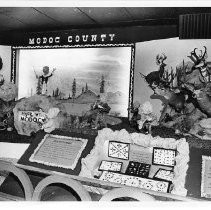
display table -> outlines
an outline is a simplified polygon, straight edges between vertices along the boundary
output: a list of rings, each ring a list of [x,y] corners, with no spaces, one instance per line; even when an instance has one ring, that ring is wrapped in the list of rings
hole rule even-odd
[[[210,149],[211,147],[211,142],[198,139],[194,137],[186,137],[190,147],[190,158],[189,167],[187,173],[186,181],[187,197],[179,196],[166,193],[157,192],[149,190],[143,189],[139,189],[143,192],[154,196],[158,198],[164,198],[168,200],[178,200],[189,201],[192,199],[196,199],[211,200],[209,199],[201,198],[200,187],[201,189],[201,155],[211,155]],[[52,168],[46,169],[45,167],[41,168],[38,168],[32,165],[28,165],[16,163],[15,166],[16,168],[23,169],[29,177],[34,189],[38,185],[40,181],[49,176],[54,175],[66,178],[75,180],[79,182],[85,186],[99,187],[108,190],[119,187],[122,187],[122,185],[89,178],[85,177],[78,176],[80,170],[77,169],[70,172],[68,174],[64,171],[57,171],[50,169]],[[32,143],[41,133],[37,133],[37,134],[31,137],[23,137],[23,142],[20,136],[14,133],[11,134],[6,132],[5,134],[1,133],[0,136],[1,136],[0,140],[8,142]],[[0,188],[0,191],[6,193],[10,194],[11,190],[13,195],[24,197],[23,190],[21,193],[21,189],[15,191],[15,177],[8,177],[5,181]],[[152,134],[156,136],[160,133],[160,136],[165,137],[173,136],[180,139],[180,136],[175,136],[174,132],[171,130],[166,129],[166,130],[155,127],[152,131],[154,132]],[[85,152],[84,156],[89,153],[92,148],[90,147],[89,151]],[[134,187],[132,187],[123,186],[130,189]],[[14,163],[9,163],[12,164],[14,167]],[[94,141],[92,145],[94,145]],[[58,131],[55,132],[58,133]]]
[[[26,166],[7,162],[7,166],[8,164],[12,166],[13,167],[17,167],[17,169],[23,169],[30,178],[30,179],[33,183],[35,190],[38,185],[38,184],[47,177],[53,176],[60,177],[60,182],[62,182],[66,179],[72,179],[79,182],[83,185],[85,185],[95,187],[99,187],[107,190],[111,190],[115,188],[121,188],[122,186],[123,185],[112,183],[110,183],[102,181],[78,176],[55,172],[55,171],[46,170],[42,169],[40,170],[31,166]],[[182,201],[193,201],[198,199],[193,199],[189,197],[186,197],[174,195],[168,193],[164,193],[152,191],[150,190],[140,189],[140,192],[145,193],[151,195],[159,200]],[[10,176],[1,187],[1,190],[3,190],[3,194],[1,194],[0,192],[0,197],[3,195],[3,197],[5,197],[5,193],[10,193],[12,190],[14,194],[14,188],[18,189],[19,187],[19,192],[18,192],[15,197],[13,194],[12,199],[11,198],[11,196],[8,196],[11,200],[24,200],[24,193],[20,191],[20,186],[16,186],[14,185],[14,181]],[[51,179],[55,181],[50,182],[50,184],[57,182],[57,179]],[[130,189],[134,187],[127,187],[126,185],[125,189]],[[20,196],[22,196],[22,198],[16,198]],[[0,166],[2,164],[1,160],[0,162]],[[100,195],[99,198],[101,197]]]

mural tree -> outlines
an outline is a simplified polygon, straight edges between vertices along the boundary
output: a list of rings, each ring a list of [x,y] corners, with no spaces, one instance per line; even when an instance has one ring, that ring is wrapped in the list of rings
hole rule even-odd
[[[41,80],[40,77],[37,81],[36,94],[38,95],[42,94],[42,87]]]
[[[58,86],[54,92],[54,97],[57,98],[60,94],[60,93]]]
[[[74,101],[76,94],[76,79],[74,78],[72,86],[72,95],[73,101]]]
[[[82,87],[82,95],[84,92],[84,87]]]
[[[85,92],[88,91],[88,86],[86,82],[85,91]]]
[[[100,93],[104,93],[105,91],[105,80],[103,75],[102,75],[100,83]]]

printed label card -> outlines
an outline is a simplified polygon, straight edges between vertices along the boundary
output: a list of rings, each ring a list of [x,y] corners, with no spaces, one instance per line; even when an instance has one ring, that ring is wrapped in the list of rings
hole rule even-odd
[[[129,143],[125,143],[114,141],[110,141],[108,147],[108,157],[116,158],[121,159],[128,160],[129,158],[129,153],[130,145]]]
[[[108,161],[103,160],[100,165],[98,170],[101,171],[109,171],[120,172],[122,167],[123,162],[122,164],[122,162]]]
[[[172,168],[175,164],[175,160],[176,154],[177,151],[172,149],[167,149],[154,147],[153,150],[153,156],[152,163],[155,165],[172,166]]]
[[[201,178],[202,176],[201,181],[201,197],[210,198],[211,198],[211,156],[202,156],[202,165]]]
[[[27,122],[31,123],[32,122],[36,123],[41,125],[45,123],[47,119],[47,114],[45,112],[39,111],[19,111],[18,114],[18,121]]]
[[[151,148],[148,148],[137,145],[132,144],[131,146],[130,144],[130,159],[131,161],[143,163],[150,164],[152,163],[152,152]]]

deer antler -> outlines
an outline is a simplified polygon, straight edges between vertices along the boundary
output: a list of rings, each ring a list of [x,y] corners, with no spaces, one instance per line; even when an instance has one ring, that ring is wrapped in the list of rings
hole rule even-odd
[[[159,62],[160,58],[160,55],[158,53],[156,56],[156,64],[159,65],[160,64],[160,60]]]
[[[163,62],[163,61],[167,59],[167,56],[163,53],[162,52],[163,57],[162,60],[162,64]]]
[[[194,48],[194,49],[195,50],[191,51],[190,56],[186,56],[189,58],[193,61],[195,65],[196,65],[199,59],[199,58],[196,53],[196,49],[198,48]]]
[[[204,60],[205,56],[207,56],[207,49],[205,45],[204,48],[205,49],[204,54],[200,56],[200,60]],[[202,50],[201,51],[202,53]]]
[[[200,49],[201,55],[197,55],[196,50],[198,48],[194,48],[194,49],[190,54],[192,55],[188,56],[186,57],[188,57],[193,61],[195,65],[201,64],[199,63],[205,59],[205,56],[207,56],[207,50],[206,46],[203,46],[205,50],[204,50],[204,53],[202,53],[203,51],[201,50]]]
[[[173,89],[173,84],[174,86],[173,82],[176,76],[176,72],[175,74],[172,67],[171,66],[171,71],[170,76],[171,74],[170,84]]]
[[[198,48],[193,48],[195,49],[191,52],[191,56],[192,55],[198,59],[198,57],[196,53],[196,49]]]
[[[173,70],[171,67],[171,72],[169,73],[168,71],[164,71],[162,78],[160,78],[161,82],[167,86],[167,87],[172,88],[173,88],[173,81],[176,75],[176,72],[174,75]]]
[[[189,83],[184,83],[184,87],[191,91],[193,93],[196,88],[195,81],[193,84]]]
[[[199,77],[199,81],[204,85],[202,86],[206,86],[207,81],[206,81],[204,77],[203,78],[204,81],[203,82],[200,76]]]
[[[159,66],[159,64],[163,64],[163,63],[165,59],[166,61],[167,57],[163,52],[162,55],[158,54],[157,54],[156,58],[156,62]]]

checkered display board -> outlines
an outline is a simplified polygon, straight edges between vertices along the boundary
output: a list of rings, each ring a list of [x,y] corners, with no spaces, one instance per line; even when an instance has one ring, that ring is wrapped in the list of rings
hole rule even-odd
[[[129,145],[131,144],[127,143],[124,143],[115,141],[111,141],[109,142],[108,151],[108,156],[114,158],[122,159],[127,160],[129,159],[129,150],[130,146]]]
[[[156,165],[171,166],[173,167],[175,164],[176,150],[168,149],[166,149],[154,147],[153,150],[153,155],[152,164]]]
[[[121,184],[129,186],[141,188],[151,190],[162,192],[169,192],[170,182],[166,181],[161,181],[144,178],[122,174],[112,172],[104,171],[101,176],[100,179],[100,180],[109,182]]]
[[[123,162],[122,164],[122,162],[108,161],[103,160],[100,165],[98,170],[101,171],[113,171],[120,172],[122,167]]]
[[[151,165],[143,163],[136,162],[132,161],[130,161],[126,170],[125,174],[135,176],[142,177],[146,177],[146,178],[148,177]]]
[[[160,169],[159,169],[156,174],[155,174],[153,178],[163,180],[172,181],[174,177],[174,172],[170,170]]]

